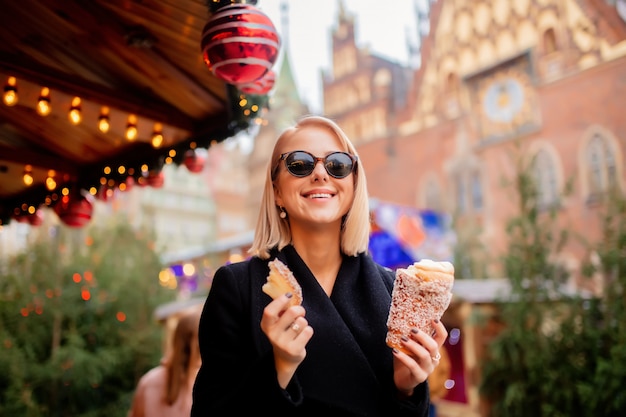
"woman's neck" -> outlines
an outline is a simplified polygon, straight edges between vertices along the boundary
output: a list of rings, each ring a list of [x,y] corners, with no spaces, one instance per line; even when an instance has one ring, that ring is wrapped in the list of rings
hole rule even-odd
[[[330,296],[340,267],[342,262],[342,258],[340,246],[340,234],[328,233],[297,233],[292,233],[292,244],[302,259],[311,271],[326,294]]]

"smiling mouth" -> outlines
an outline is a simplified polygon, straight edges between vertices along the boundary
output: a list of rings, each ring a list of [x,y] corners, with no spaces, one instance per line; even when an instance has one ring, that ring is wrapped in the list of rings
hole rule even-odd
[[[331,198],[332,196],[332,194],[326,193],[314,193],[304,196],[307,198],[314,199],[327,198]]]

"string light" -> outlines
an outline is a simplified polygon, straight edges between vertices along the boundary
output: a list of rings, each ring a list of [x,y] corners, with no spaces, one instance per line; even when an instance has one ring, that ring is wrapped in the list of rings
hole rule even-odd
[[[162,145],[163,141],[162,126],[160,123],[155,123],[153,130],[153,132],[151,141],[152,145],[154,148],[158,148]]]
[[[110,127],[109,111],[109,107],[103,106],[100,113],[98,126],[99,130],[103,133],[107,133]]]
[[[77,125],[81,122],[82,118],[81,109],[81,99],[78,97],[74,97],[72,101],[72,102],[68,116],[71,123],[75,125]]]
[[[50,91],[48,87],[43,87],[40,94],[37,105],[37,112],[42,116],[47,116],[51,112],[50,97]]]
[[[57,173],[53,170],[48,170],[48,175],[45,182],[46,184],[46,188],[50,191],[54,190],[56,188],[57,184],[54,178],[56,174]]]
[[[29,186],[33,184],[34,180],[33,176],[32,175],[32,166],[30,165],[26,165],[24,169],[23,177],[23,181],[26,186]]]
[[[132,114],[128,116],[128,119],[126,127],[126,131],[125,135],[127,140],[132,141],[134,141],[137,137],[138,132],[137,131],[137,119],[135,115]]]
[[[11,76],[8,79],[7,83],[4,88],[3,101],[8,106],[14,106],[18,101],[17,88],[16,84],[17,82],[16,78]]]

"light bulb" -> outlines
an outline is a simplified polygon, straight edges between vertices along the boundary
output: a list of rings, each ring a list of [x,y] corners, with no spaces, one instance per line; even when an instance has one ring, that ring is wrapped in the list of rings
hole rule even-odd
[[[82,118],[81,109],[81,99],[78,97],[74,97],[72,101],[72,104],[68,115],[69,119],[72,124],[77,125],[81,122]]]
[[[106,106],[101,108],[101,113],[100,113],[98,126],[99,130],[103,133],[107,133],[110,127],[109,113],[109,109]]]
[[[13,106],[18,103],[18,99],[16,81],[17,81],[15,77],[9,77],[8,81],[4,88],[3,101],[8,106]]]
[[[57,186],[56,182],[54,178],[56,174],[54,170],[48,170],[48,175],[46,179],[46,188],[50,191],[54,190]]]
[[[32,166],[30,165],[26,165],[24,169],[23,177],[23,181],[26,186],[29,186],[33,184],[34,180],[33,176],[32,175]]]
[[[125,137],[126,135],[127,140],[132,141],[136,139],[138,134],[136,125],[137,121],[136,116],[131,114],[132,115],[129,115],[127,124],[126,128],[126,132]]]
[[[51,111],[50,100],[50,91],[48,87],[43,87],[41,91],[37,105],[37,111],[40,115],[44,116],[48,115]]]
[[[156,123],[154,126],[151,142],[154,148],[158,148],[162,145],[163,141],[162,126],[160,123]]]

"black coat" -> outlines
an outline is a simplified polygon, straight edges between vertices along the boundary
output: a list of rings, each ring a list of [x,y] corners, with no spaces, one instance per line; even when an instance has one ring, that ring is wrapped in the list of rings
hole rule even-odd
[[[314,328],[314,335],[306,346],[307,354],[286,390],[281,389],[277,382],[271,346],[260,326],[263,309],[271,300],[261,289],[269,272],[268,261],[256,257],[244,262],[222,266],[216,273],[201,317],[199,335],[202,363],[194,388],[192,417],[206,417],[244,415],[249,409],[270,415],[323,417],[325,411],[327,415],[356,416],[428,416],[429,399],[427,382],[420,384],[408,401],[398,401],[394,381],[391,349],[385,344],[386,321],[391,299],[394,272],[377,264],[367,255],[344,257],[332,294],[328,297],[293,247],[288,246],[281,252],[272,253],[289,266],[302,287],[307,322]]]

